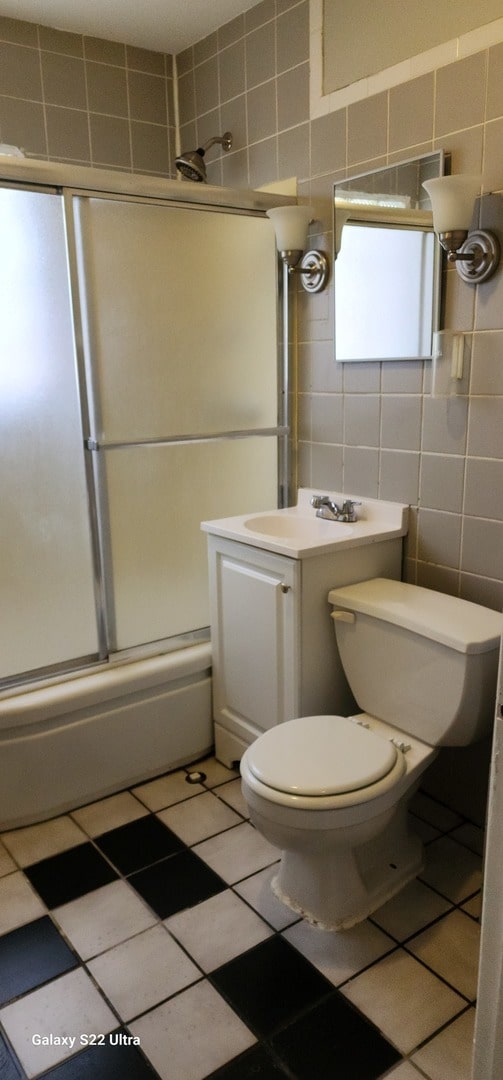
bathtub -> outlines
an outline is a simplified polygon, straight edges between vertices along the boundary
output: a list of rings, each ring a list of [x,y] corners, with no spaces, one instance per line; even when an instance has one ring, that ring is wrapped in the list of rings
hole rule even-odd
[[[0,701],[0,831],[42,821],[198,759],[210,751],[213,743],[211,708],[211,645],[204,642],[167,654],[134,661],[5,698]]]

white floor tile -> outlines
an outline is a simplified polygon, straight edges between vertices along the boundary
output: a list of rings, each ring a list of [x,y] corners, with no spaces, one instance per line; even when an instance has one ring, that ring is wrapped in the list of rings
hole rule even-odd
[[[464,911],[473,917],[479,920],[481,920],[483,896],[482,892],[480,892],[462,905]]]
[[[424,844],[428,843],[432,840],[440,836],[441,832],[430,824],[415,815],[411,813],[408,818],[410,830],[418,836]]]
[[[163,823],[167,826],[188,845],[192,845],[235,825],[241,822],[242,818],[211,792],[205,792],[197,797],[161,811],[157,815]]]
[[[115,946],[156,923],[156,917],[125,881],[115,881],[53,910],[53,916],[78,953],[83,959],[87,959]]]
[[[203,980],[128,1026],[131,1033],[140,1037],[142,1049],[157,1070],[162,1080],[201,1080],[255,1043],[255,1037],[210,984]]]
[[[400,1064],[390,1072],[386,1074],[386,1080],[424,1080],[424,1074],[419,1072],[410,1062],[406,1061]]]
[[[117,1020],[83,969],[76,969],[0,1010],[0,1019],[11,1042],[29,1078],[67,1058],[82,1048],[81,1035],[94,1034],[106,1034],[118,1026]],[[67,1036],[75,1039],[73,1046],[47,1045],[34,1045],[33,1035],[60,1037]]]
[[[470,1010],[446,1028],[414,1055],[412,1060],[433,1080],[471,1080],[472,1073],[471,1066],[472,1062],[475,1009]]]
[[[136,936],[89,962],[88,968],[124,1021],[140,1015],[202,977],[199,970],[179,947],[163,927],[158,925]]]
[[[89,805],[73,812],[71,816],[84,831],[91,837],[95,837],[116,828],[147,815],[148,809],[128,792],[122,792]]]
[[[33,889],[22,871],[17,871],[0,879],[0,934],[4,934],[18,927],[47,914],[47,908]]]
[[[299,920],[299,915],[284,904],[277,898],[271,887],[271,882],[278,870],[278,865],[274,864],[248,878],[234,886],[235,890],[269,923],[277,930],[281,930]]]
[[[411,1051],[464,1008],[465,1002],[412,957],[399,950],[379,962],[367,971],[357,976],[342,988],[341,992],[351,1001],[405,1054]]]
[[[407,944],[407,949],[442,977],[457,990],[473,1001],[476,997],[480,940],[480,925],[468,916],[458,911],[453,912],[419,935]]]
[[[189,784],[186,779],[187,773],[182,770],[175,772],[134,788],[131,792],[152,811],[157,811],[185,799],[191,798],[205,790],[201,784]]]
[[[321,930],[303,921],[285,930],[282,935],[337,987],[396,947],[395,943],[386,935],[366,921],[353,928],[341,932]]]
[[[251,824],[246,822],[234,828],[199,844],[193,850],[200,857],[228,883],[232,884],[266,866],[279,858],[280,852],[256,831]]]
[[[419,876],[423,881],[435,888],[449,899],[455,903],[460,903],[481,888],[482,882],[482,861],[480,857],[446,836],[432,842],[426,849],[426,866]]]
[[[0,840],[0,878],[16,870],[17,868],[15,863]]]
[[[210,758],[198,763],[197,768],[206,774],[206,778],[204,782],[206,786],[211,788],[227,782],[234,778],[238,778],[240,774],[238,769],[230,769],[225,766],[214,758]]]
[[[449,901],[441,897],[431,889],[417,880],[414,880],[374,913],[371,919],[400,942],[418,932],[441,915],[447,912],[452,906]]]
[[[269,937],[273,931],[249,907],[229,890],[219,894],[194,907],[178,913],[166,920],[165,924],[187,951],[205,972],[210,972],[231,959]]]
[[[469,822],[465,822],[451,833],[452,838],[463,844],[478,855],[484,856],[485,835],[484,830]]]
[[[239,778],[219,786],[216,792],[217,795],[245,818],[249,819],[249,810],[242,794],[241,781]]]
[[[30,865],[81,844],[87,841],[87,837],[78,826],[69,816],[63,816],[46,822],[2,834],[2,839],[5,845],[19,865],[23,867]]]
[[[410,808],[412,812],[436,828],[442,831],[446,831],[455,827],[461,823],[462,819],[456,812],[442,805],[422,791],[418,791],[414,796],[410,804]]]

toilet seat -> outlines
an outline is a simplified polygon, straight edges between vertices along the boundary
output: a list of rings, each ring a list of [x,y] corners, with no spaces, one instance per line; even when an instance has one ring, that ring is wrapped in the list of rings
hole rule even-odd
[[[273,802],[319,809],[350,805],[371,799],[391,788],[406,770],[404,757],[394,744],[348,718],[339,716],[299,717],[269,730],[248,747],[245,756],[243,776],[249,785]]]

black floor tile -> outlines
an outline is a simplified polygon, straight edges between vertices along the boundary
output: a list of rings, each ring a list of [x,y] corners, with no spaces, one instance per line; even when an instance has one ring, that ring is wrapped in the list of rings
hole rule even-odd
[[[73,900],[117,879],[118,875],[91,843],[86,843],[51,857],[25,868],[24,872],[47,906],[53,908]]]
[[[259,1036],[266,1037],[285,1025],[301,1012],[318,1002],[333,990],[333,985],[281,937],[273,936],[252,949],[230,961],[210,974],[211,981],[229,1002],[233,1008]]]
[[[154,815],[149,815],[103,834],[94,840],[97,845],[123,875],[127,875],[169,856],[185,849],[186,845],[166,826]]]
[[[43,1080],[158,1080],[158,1073],[134,1045],[114,1045],[109,1041],[117,1036],[117,1031],[110,1036],[105,1036],[106,1041],[104,1045],[91,1047],[67,1061],[63,1062],[43,1075]]]
[[[362,1016],[336,990],[332,995],[277,1034],[271,1040],[274,1050],[298,1080],[332,1080],[336,1075],[347,1080],[377,1080],[393,1065],[402,1060],[399,1052]]]
[[[279,1064],[275,1063],[267,1050],[259,1044],[213,1073],[205,1080],[284,1080],[292,1075],[283,1070]]]
[[[48,915],[14,930],[0,938],[0,1004],[4,1004],[12,999],[77,966],[79,961],[67,945]]]
[[[227,888],[226,883],[192,851],[187,849],[134,874],[128,879],[130,883],[162,920],[181,910],[195,905],[219,893]]]
[[[26,1075],[10,1050],[0,1033],[0,1077],[4,1080],[25,1080]]]

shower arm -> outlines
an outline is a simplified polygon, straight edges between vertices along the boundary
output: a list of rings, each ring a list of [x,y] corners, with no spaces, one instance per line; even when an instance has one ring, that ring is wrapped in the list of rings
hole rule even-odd
[[[205,143],[202,149],[204,153],[212,146],[216,144],[221,144],[226,151],[231,150],[232,144],[232,135],[230,132],[226,132],[221,136],[213,137]]]

